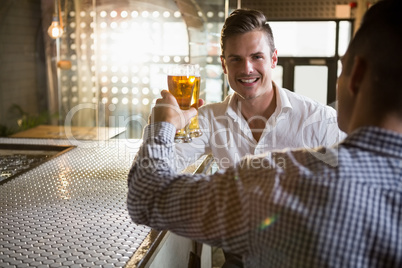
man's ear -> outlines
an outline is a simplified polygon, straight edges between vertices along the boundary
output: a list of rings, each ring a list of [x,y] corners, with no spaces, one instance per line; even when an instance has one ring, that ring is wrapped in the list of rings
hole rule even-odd
[[[277,66],[278,58],[277,53],[277,49],[275,49],[272,55],[272,57],[271,68],[273,69]]]
[[[221,63],[224,74],[227,74],[227,70],[225,64],[225,59],[223,55],[220,56],[221,62]]]
[[[359,90],[364,78],[367,73],[367,64],[364,58],[363,58],[359,56],[355,56],[354,58],[353,65],[350,77],[350,81],[349,88],[351,91],[352,95],[357,95],[359,92]]]

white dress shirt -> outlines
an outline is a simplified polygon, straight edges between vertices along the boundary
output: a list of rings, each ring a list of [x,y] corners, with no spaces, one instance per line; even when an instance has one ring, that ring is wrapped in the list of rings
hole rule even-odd
[[[240,160],[243,156],[260,154],[269,151],[287,148],[314,148],[320,146],[330,146],[342,140],[347,135],[339,130],[337,123],[337,113],[332,107],[321,104],[308,98],[279,87],[275,85],[277,106],[272,116],[267,120],[265,128],[258,142],[254,138],[247,122],[240,112],[237,94],[229,95],[223,102],[205,105],[199,109],[198,114],[199,122],[203,135],[194,139],[191,143],[176,144],[176,170],[182,170],[203,155],[212,153],[217,163],[220,168],[227,168]]]

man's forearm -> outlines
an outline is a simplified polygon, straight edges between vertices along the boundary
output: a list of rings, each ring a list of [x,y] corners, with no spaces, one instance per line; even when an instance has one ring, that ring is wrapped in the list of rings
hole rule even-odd
[[[174,126],[168,123],[163,122],[149,125],[144,129],[143,143],[139,150],[137,156],[128,176],[128,211],[134,222],[141,224],[149,224],[149,211],[152,211],[152,207],[155,193],[168,178],[171,178],[174,172],[171,167],[174,159],[173,154],[174,138],[175,130]]]

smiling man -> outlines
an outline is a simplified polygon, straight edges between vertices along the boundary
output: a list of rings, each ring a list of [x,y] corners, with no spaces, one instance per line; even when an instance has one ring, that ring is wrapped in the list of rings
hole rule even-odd
[[[222,102],[205,105],[199,109],[199,120],[203,135],[195,139],[190,143],[176,144],[176,164],[177,170],[182,170],[202,155],[207,154],[212,154],[220,168],[226,168],[238,162],[243,156],[263,153],[269,150],[300,147],[305,148],[313,148],[319,146],[329,146],[337,143],[345,137],[344,133],[340,131],[337,125],[337,115],[335,110],[328,106],[320,104],[308,98],[277,86],[272,79],[272,72],[278,61],[277,52],[272,31],[264,14],[257,10],[237,9],[226,20],[221,32],[221,60],[223,70],[234,93],[230,95]]]

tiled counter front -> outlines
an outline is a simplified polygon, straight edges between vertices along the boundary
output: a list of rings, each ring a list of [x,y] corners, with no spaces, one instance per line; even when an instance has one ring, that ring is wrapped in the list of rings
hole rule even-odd
[[[68,145],[73,145],[77,147],[23,174],[11,179],[0,185],[0,267],[124,267],[139,247],[150,231],[148,227],[135,225],[129,218],[126,207],[127,183],[127,174],[141,141],[134,140],[78,141],[33,139],[0,138],[0,143],[15,144]]]

